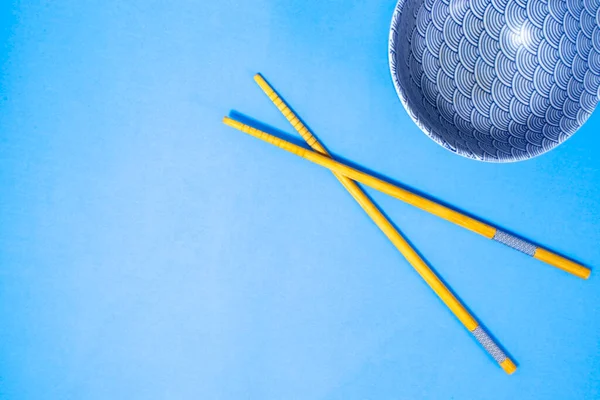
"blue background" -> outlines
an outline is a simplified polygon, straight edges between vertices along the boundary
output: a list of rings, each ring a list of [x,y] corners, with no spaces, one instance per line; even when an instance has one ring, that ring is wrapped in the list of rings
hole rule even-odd
[[[223,125],[220,118],[234,110],[290,134],[296,134],[251,79],[255,72],[262,72],[335,154],[416,188],[593,267],[600,267],[600,115],[597,111],[572,139],[540,158],[509,165],[484,164],[451,154],[422,134],[404,111],[393,89],[387,63],[388,29],[395,1],[352,2],[336,0],[175,1],[10,1],[0,4],[0,399],[600,399],[600,278],[597,271],[586,282],[376,192],[367,191],[517,361],[520,370],[508,377],[484,352],[327,171]]]

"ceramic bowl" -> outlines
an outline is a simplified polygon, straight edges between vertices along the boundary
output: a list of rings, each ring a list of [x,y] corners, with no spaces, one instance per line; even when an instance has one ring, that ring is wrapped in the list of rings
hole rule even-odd
[[[599,99],[600,73],[600,0],[400,0],[394,10],[389,41],[389,64],[396,91],[408,113],[421,130],[443,147],[462,156],[489,162],[508,162],[528,159],[547,152],[566,140],[582,126],[594,110]]]

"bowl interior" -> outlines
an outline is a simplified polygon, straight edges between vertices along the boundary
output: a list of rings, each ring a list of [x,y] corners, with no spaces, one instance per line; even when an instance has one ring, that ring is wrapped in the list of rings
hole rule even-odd
[[[390,35],[390,66],[395,87],[404,106],[418,126],[437,143],[458,154],[478,160],[493,162],[507,162],[527,159],[549,151],[567,139],[588,119],[598,103],[600,80],[600,15],[598,2],[549,0],[400,0],[394,13]]]

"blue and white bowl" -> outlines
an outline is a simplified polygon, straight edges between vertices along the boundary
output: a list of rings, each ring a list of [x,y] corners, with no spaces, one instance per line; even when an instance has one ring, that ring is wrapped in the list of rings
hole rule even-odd
[[[600,0],[399,0],[393,16],[389,42],[389,62],[394,85],[404,106],[417,125],[432,139],[447,149],[463,156],[487,162],[507,162],[523,160],[545,153],[566,140],[582,126],[594,110],[599,99],[600,73]]]

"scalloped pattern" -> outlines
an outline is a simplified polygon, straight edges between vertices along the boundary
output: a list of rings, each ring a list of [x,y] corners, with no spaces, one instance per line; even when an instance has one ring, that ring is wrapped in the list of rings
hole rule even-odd
[[[487,162],[508,162],[528,159],[549,151],[567,139],[584,124],[595,108],[600,96],[600,0],[399,0],[393,16],[389,42],[389,61],[394,84],[401,101],[413,120],[428,136],[447,149],[463,156]]]

